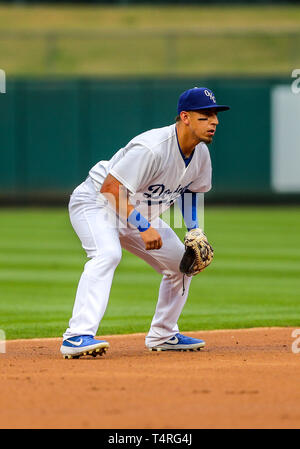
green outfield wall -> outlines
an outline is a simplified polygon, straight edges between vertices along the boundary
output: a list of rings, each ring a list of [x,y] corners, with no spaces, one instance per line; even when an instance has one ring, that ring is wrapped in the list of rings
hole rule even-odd
[[[213,169],[213,189],[208,195],[209,199],[238,197],[242,199],[272,197],[289,194],[299,195],[300,187],[297,183],[297,168],[299,149],[298,130],[294,130],[287,149],[285,147],[285,127],[278,137],[273,129],[280,129],[282,104],[286,105],[292,100],[295,115],[299,114],[300,94],[293,93],[290,88],[292,79],[197,79],[193,78],[175,79],[52,79],[18,80],[7,80],[6,93],[0,95],[0,181],[1,199],[6,201],[27,200],[66,200],[73,188],[85,179],[91,166],[101,159],[108,159],[134,136],[151,128],[164,126],[174,122],[178,97],[182,91],[195,86],[208,86],[214,91],[219,103],[229,104],[232,110],[219,114],[220,123],[213,143],[210,147]],[[285,171],[280,171],[281,159],[287,151],[287,159],[291,150],[291,159],[285,167]],[[295,182],[288,185],[289,172],[294,166]],[[285,108],[284,117],[289,113]],[[279,96],[273,96],[279,90]]]

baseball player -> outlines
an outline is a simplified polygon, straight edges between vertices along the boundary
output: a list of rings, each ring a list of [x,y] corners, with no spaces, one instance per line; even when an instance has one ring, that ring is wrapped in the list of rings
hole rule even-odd
[[[206,345],[204,341],[180,334],[177,322],[187,298],[191,277],[186,278],[183,286],[183,277],[179,267],[186,248],[171,227],[161,219],[160,215],[178,200],[184,208],[183,217],[188,230],[198,227],[196,204],[196,192],[207,192],[211,187],[211,163],[207,144],[212,142],[218,123],[217,112],[228,110],[228,106],[218,105],[212,91],[204,87],[184,91],[179,97],[177,110],[178,115],[174,124],[145,132],[134,138],[108,161],[99,161],[89,172],[87,179],[74,190],[70,198],[69,209],[71,223],[80,240],[89,260],[85,266],[78,285],[72,316],[63,337],[61,352],[65,358],[77,358],[83,355],[103,355],[110,343],[95,338],[108,303],[114,272],[121,259],[122,247],[144,260],[162,275],[156,310],[144,343],[151,350],[198,350]],[[185,195],[189,195],[190,201],[183,200]]]

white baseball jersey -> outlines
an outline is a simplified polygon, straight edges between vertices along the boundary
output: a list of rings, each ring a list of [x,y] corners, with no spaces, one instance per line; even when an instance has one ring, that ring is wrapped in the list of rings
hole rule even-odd
[[[100,189],[104,180],[109,173],[125,186],[130,193],[130,202],[140,213],[150,221],[156,218],[173,204],[176,199],[187,189],[193,192],[208,192],[211,187],[211,161],[207,146],[201,142],[196,147],[190,162],[186,168],[181,150],[178,145],[176,133],[176,124],[148,131],[141,134],[132,139],[125,147],[120,149],[109,161],[100,161],[90,170],[89,174],[97,188]]]

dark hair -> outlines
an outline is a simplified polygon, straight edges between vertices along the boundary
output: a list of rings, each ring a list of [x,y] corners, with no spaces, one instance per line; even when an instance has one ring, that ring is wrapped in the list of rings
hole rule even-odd
[[[175,118],[175,122],[177,122],[181,121],[181,119],[180,115],[177,115]]]

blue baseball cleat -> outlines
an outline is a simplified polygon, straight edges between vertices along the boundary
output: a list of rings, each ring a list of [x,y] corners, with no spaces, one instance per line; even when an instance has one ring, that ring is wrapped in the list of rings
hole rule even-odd
[[[61,346],[60,351],[63,355],[65,359],[79,358],[80,356],[89,355],[96,357],[96,355],[103,355],[107,350],[109,346],[109,343],[105,341],[96,339],[90,335],[81,335],[79,336],[75,336],[64,340]]]
[[[150,351],[165,351],[169,350],[186,351],[198,351],[205,346],[205,341],[198,339],[190,337],[177,333],[174,337],[163,343],[154,347],[150,348],[149,347]]]

